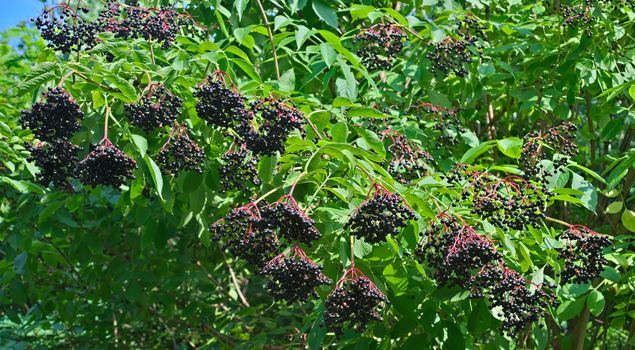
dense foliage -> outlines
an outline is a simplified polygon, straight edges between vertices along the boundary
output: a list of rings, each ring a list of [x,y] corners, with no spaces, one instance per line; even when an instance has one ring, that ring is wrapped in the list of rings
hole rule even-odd
[[[0,342],[3,348],[248,348],[428,349],[501,348],[572,349],[631,348],[635,341],[634,303],[635,161],[635,76],[634,3],[624,0],[523,1],[519,0],[415,1],[273,1],[251,0],[147,1],[67,0],[33,15],[33,21],[0,34]]]

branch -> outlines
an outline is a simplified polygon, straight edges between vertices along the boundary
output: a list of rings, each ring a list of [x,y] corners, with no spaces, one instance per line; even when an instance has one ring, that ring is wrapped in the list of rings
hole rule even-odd
[[[247,307],[251,307],[249,303],[243,294],[239,284],[238,283],[236,275],[233,269],[229,263],[228,264],[227,258],[222,248],[220,250],[223,257],[225,263],[229,270],[232,282],[243,305]]]
[[[256,0],[256,4],[257,2],[262,17],[267,28],[269,39],[272,47],[274,63],[275,64],[276,74],[277,79],[280,80],[280,72],[276,48],[270,23],[267,18],[266,12],[265,11],[260,0]]]

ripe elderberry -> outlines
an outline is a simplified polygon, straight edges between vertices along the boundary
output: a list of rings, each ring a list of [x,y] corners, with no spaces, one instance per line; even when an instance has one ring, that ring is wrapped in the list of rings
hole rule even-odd
[[[79,180],[84,184],[89,186],[108,185],[117,188],[130,179],[134,178],[133,171],[136,167],[136,161],[121,151],[106,138],[103,144],[91,145],[91,152],[77,164],[77,175]]]
[[[70,187],[69,178],[73,177],[73,173],[78,160],[76,157],[80,148],[65,140],[55,140],[48,142],[38,142],[35,146],[28,144],[26,146],[27,150],[31,153],[28,161],[35,163],[40,169],[37,175],[39,183],[45,186],[53,185],[57,187],[66,188]]]
[[[587,283],[598,277],[603,270],[607,261],[604,257],[603,250],[612,244],[609,237],[598,233],[582,225],[572,225],[560,235],[561,239],[565,240],[565,247],[558,250],[558,255],[565,263],[561,273],[561,284],[565,284],[570,282],[577,283]]]
[[[368,195],[374,190],[371,197],[366,199],[353,213],[345,225],[345,229],[350,228],[350,232],[359,238],[363,238],[367,243],[375,243],[385,241],[388,235],[396,236],[406,225],[407,221],[414,219],[415,215],[413,210],[407,206],[399,195],[391,193],[384,187],[377,183],[373,183]]]
[[[391,142],[391,146],[388,146],[391,156],[388,165],[388,171],[393,178],[402,183],[407,184],[428,174],[430,168],[428,164],[434,160],[431,155],[417,146],[404,135],[390,129],[386,129],[382,134],[382,139],[388,136]]]
[[[390,69],[396,56],[400,53],[404,46],[406,39],[406,34],[397,26],[393,24],[385,24],[377,24],[365,29],[355,37],[354,42],[358,44],[357,54],[361,59],[362,64],[369,70],[373,70]]]
[[[569,122],[565,122],[560,125],[553,127],[542,133],[535,131],[531,132],[524,136],[523,145],[520,158],[521,163],[525,177],[536,177],[541,183],[545,184],[549,176],[559,172],[567,165],[569,158],[574,156],[578,153],[578,148],[575,139],[576,126]],[[547,152],[548,148],[565,157],[554,159],[554,168],[553,172],[549,171],[540,161],[547,159]]]
[[[138,103],[124,105],[125,111],[131,123],[143,129],[147,132],[157,128],[172,124],[177,117],[182,106],[182,100],[178,97],[170,93],[165,87],[152,84],[147,87],[147,92]]]
[[[251,155],[249,151],[243,143],[237,150],[231,150],[225,153],[221,158],[222,165],[219,167],[219,171],[221,187],[222,191],[237,190],[246,192],[248,188],[261,185],[261,181],[258,176],[257,165],[259,160],[257,156]]]
[[[290,254],[287,256],[284,252],[278,255],[264,265],[260,272],[269,279],[266,288],[275,300],[285,300],[290,303],[297,302],[305,302],[311,297],[319,297],[314,289],[322,285],[328,285],[333,282],[321,271],[321,267],[308,258],[302,249],[296,245],[290,249]]]
[[[296,107],[285,102],[271,97],[268,97],[261,100],[257,100],[251,103],[250,107],[253,114],[258,120],[259,124],[257,130],[253,124],[251,119],[249,122],[243,122],[241,126],[237,131],[243,138],[248,147],[254,154],[265,155],[272,155],[277,152],[284,153],[285,147],[285,143],[292,130],[298,129],[303,137],[305,132],[303,128],[304,116]]]
[[[245,123],[249,124],[253,118],[252,114],[246,110],[245,98],[237,92],[234,85],[230,89],[225,82],[225,73],[221,71],[217,71],[214,76],[208,77],[206,81],[198,86],[194,94],[197,99],[196,110],[199,117],[205,120],[212,125],[219,127],[231,127]]]
[[[453,72],[457,77],[463,77],[468,74],[465,66],[473,61],[472,54],[470,50],[471,42],[464,40],[459,40],[449,37],[442,41],[435,43],[430,46],[430,50],[426,55],[431,64],[430,68],[434,72],[444,77]]]
[[[584,30],[587,37],[591,37],[594,34],[592,29],[595,19],[591,12],[591,8],[588,6],[564,6],[562,11],[564,20],[563,21],[563,29],[573,31]]]
[[[47,42],[47,46],[63,53],[67,53],[93,48],[97,43],[97,35],[100,30],[100,25],[96,23],[91,23],[83,19],[79,14],[88,12],[88,8],[79,6],[75,9],[65,2],[61,2],[57,6],[44,10],[38,17],[31,20],[35,24],[41,35]]]
[[[477,18],[472,14],[466,14],[462,20],[459,25],[459,29],[458,33],[462,38],[471,43],[476,44],[479,38],[485,40],[485,34],[484,30],[488,28]]]
[[[295,200],[290,195],[286,195],[276,202],[262,208],[260,212],[263,219],[261,223],[278,233],[279,237],[284,238],[291,242],[301,242],[309,245],[314,241],[320,239],[321,235],[315,226],[314,220],[307,216],[305,212],[300,208]]]
[[[251,203],[241,207],[232,209],[230,213],[222,219],[210,225],[210,230],[213,235],[213,239],[218,241],[226,239],[224,246],[231,254],[248,262],[256,266],[261,267],[270,260],[274,253],[279,248],[280,244],[275,232],[262,222],[259,210],[256,204]]]
[[[424,102],[415,107],[417,111],[430,114],[433,116],[434,120],[433,129],[439,132],[435,144],[436,149],[449,148],[446,146],[453,146],[459,144],[459,135],[465,131],[465,129],[462,125],[458,117],[458,110],[440,107],[426,102]]]
[[[193,141],[189,138],[187,128],[183,125],[175,125],[168,140],[161,149],[157,158],[157,163],[166,174],[172,174],[178,177],[179,171],[194,171],[202,174],[202,168],[205,161],[205,155],[202,149]]]
[[[29,128],[37,138],[44,141],[51,141],[61,139],[68,139],[76,132],[80,129],[79,120],[83,119],[84,115],[79,106],[68,92],[59,86],[55,88],[49,88],[43,95],[44,102],[38,102],[32,105],[32,109],[22,111],[20,122],[23,128]]]
[[[383,319],[379,311],[387,300],[384,294],[373,284],[371,280],[356,268],[352,267],[345,274],[337,283],[336,287],[328,296],[324,304],[326,309],[324,314],[324,318],[327,328],[338,336],[342,335],[344,329],[350,329],[360,333],[364,331],[370,322],[379,321]]]

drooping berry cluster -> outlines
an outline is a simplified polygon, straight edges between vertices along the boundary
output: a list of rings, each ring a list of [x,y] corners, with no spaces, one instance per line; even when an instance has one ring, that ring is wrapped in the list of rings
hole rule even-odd
[[[456,146],[459,142],[459,135],[465,131],[458,117],[458,111],[455,109],[444,108],[425,102],[423,102],[415,107],[415,110],[432,115],[434,119],[433,129],[438,131],[439,133],[434,144],[437,149],[448,148],[447,146]]]
[[[84,115],[79,106],[68,92],[59,86],[54,88],[49,88],[43,95],[44,102],[38,102],[33,105],[31,109],[22,111],[21,119],[20,120],[22,127],[30,129],[37,138],[44,141],[50,141],[60,139],[69,139],[76,132],[80,129],[79,121],[83,119]]]
[[[565,284],[570,282],[577,283],[587,283],[598,277],[603,270],[606,263],[603,252],[605,248],[610,246],[611,242],[608,236],[600,234],[582,225],[572,225],[560,235],[561,239],[565,240],[565,247],[558,250],[558,257],[564,260],[564,266],[561,272],[561,284]]]
[[[28,160],[35,163],[40,169],[38,173],[38,182],[44,186],[48,186],[52,184],[57,187],[66,188],[70,187],[69,178],[73,178],[73,173],[78,160],[76,155],[80,148],[66,140],[61,139],[47,142],[39,142],[34,146],[27,144],[26,147],[31,154]]]
[[[96,23],[91,23],[81,17],[80,14],[88,12],[88,8],[79,6],[76,8],[70,7],[70,2],[62,2],[50,9],[46,9],[36,18],[31,19],[35,24],[41,35],[47,42],[47,46],[63,53],[67,53],[93,48],[97,43],[97,35],[100,30],[100,26]]]
[[[243,123],[238,132],[243,138],[249,149],[256,154],[263,155],[272,155],[277,152],[284,153],[285,149],[285,143],[292,130],[298,129],[304,137],[304,115],[296,107],[285,102],[271,97],[267,97],[251,102],[250,108],[258,122],[258,128],[255,128],[252,120],[247,123]]]
[[[314,241],[320,239],[321,235],[315,226],[315,222],[300,208],[295,200],[288,195],[283,197],[279,200],[265,207],[261,211],[261,216],[267,219],[265,224],[277,232],[279,237],[284,238],[290,242],[301,242],[310,245]]]
[[[430,169],[429,163],[434,161],[433,157],[427,152],[416,145],[405,136],[391,129],[387,129],[382,132],[382,139],[387,137],[392,143],[387,147],[391,156],[388,165],[388,172],[399,182],[406,184],[420,178],[428,173]]]
[[[225,128],[252,122],[252,115],[246,109],[245,98],[236,91],[234,85],[230,90],[225,82],[224,73],[220,71],[216,71],[215,76],[208,77],[206,82],[199,85],[194,93],[194,97],[198,98],[196,108],[198,116],[212,125]]]
[[[377,183],[373,183],[366,200],[355,210],[345,225],[345,229],[350,229],[351,234],[363,239],[369,243],[375,243],[385,241],[388,235],[397,236],[406,225],[408,221],[414,219],[415,215],[413,210],[407,206],[402,198],[397,194],[393,194],[384,187]]]
[[[384,294],[375,286],[371,280],[355,267],[351,267],[338,282],[336,287],[328,296],[324,304],[326,309],[324,314],[324,318],[327,328],[338,336],[343,334],[344,329],[349,329],[361,333],[367,328],[368,323],[376,321],[382,321],[382,317],[379,311],[387,300]]]
[[[474,170],[463,164],[458,164],[453,170],[447,174],[446,178],[449,183],[462,189],[460,202],[469,204],[473,214],[477,215],[503,230],[521,230],[525,227],[534,225],[539,219],[544,217],[544,212],[551,193],[517,176],[507,176],[503,178],[499,178],[490,173]]]
[[[256,266],[261,267],[270,259],[279,247],[280,243],[274,231],[268,225],[264,224],[257,205],[251,203],[245,206],[232,209],[230,213],[222,219],[210,225],[210,230],[213,235],[213,239],[218,241],[225,239],[224,249],[227,249],[231,254],[248,262]]]
[[[393,62],[396,57],[403,48],[407,36],[397,25],[391,24],[385,24],[377,24],[365,29],[355,37],[354,42],[358,44],[357,54],[361,59],[362,64],[369,70],[374,70],[389,69],[393,66]]]
[[[95,145],[91,145],[91,152],[82,160],[77,164],[77,176],[82,183],[89,186],[108,185],[117,188],[130,179],[134,178],[133,171],[136,167],[136,161],[116,147],[106,137],[101,144]]]
[[[257,156],[251,155],[247,147],[243,144],[236,150],[231,150],[225,153],[221,158],[222,165],[219,167],[219,171],[221,187],[222,191],[237,190],[247,192],[249,188],[260,185],[261,181],[258,175],[257,165],[259,160]]]
[[[315,288],[321,285],[328,285],[333,282],[321,272],[321,267],[308,258],[302,249],[296,245],[290,249],[288,255],[281,253],[265,264],[260,273],[269,279],[266,288],[275,300],[285,300],[290,303],[297,302],[305,302],[311,297],[318,297]]]
[[[563,11],[562,11],[564,20],[563,23],[564,28],[573,31],[585,30],[584,31],[587,37],[591,37],[593,34],[593,23],[595,19],[591,12],[591,8],[588,6],[563,6]]]
[[[474,274],[487,265],[501,260],[502,256],[496,249],[493,243],[488,237],[480,235],[470,226],[464,223],[460,223],[453,217],[445,213],[440,213],[440,223],[431,223],[430,228],[426,231],[425,238],[419,245],[416,254],[421,262],[425,262],[434,269],[434,276],[437,282],[442,285],[451,284],[456,284],[468,289],[472,289]],[[474,295],[480,295],[480,290],[473,290]]]
[[[182,106],[182,100],[168,91],[165,87],[152,84],[147,87],[147,92],[138,103],[129,104],[123,105],[129,120],[132,124],[141,128],[148,132],[154,129],[172,124],[177,117]]]
[[[466,65],[473,61],[472,54],[470,50],[471,42],[464,40],[458,40],[452,37],[448,37],[442,41],[432,44],[426,56],[430,63],[430,67],[432,71],[444,77],[452,73],[459,77],[463,77],[467,74]]]
[[[161,149],[157,158],[157,162],[165,174],[172,174],[178,177],[179,171],[193,171],[201,173],[205,160],[205,155],[203,151],[194,141],[189,138],[187,127],[176,123],[168,140]]]
[[[567,165],[569,158],[574,156],[578,153],[578,148],[575,139],[576,126],[569,122],[565,122],[560,125],[553,127],[542,133],[535,131],[531,132],[524,136],[523,145],[520,159],[525,177],[529,178],[535,177],[544,184],[550,176],[561,171]],[[548,149],[565,157],[555,158],[553,162],[554,168],[552,172],[548,170],[541,161],[547,159]]]

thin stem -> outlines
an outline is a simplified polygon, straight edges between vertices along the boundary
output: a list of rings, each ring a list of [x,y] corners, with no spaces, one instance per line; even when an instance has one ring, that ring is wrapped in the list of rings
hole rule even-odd
[[[151,62],[153,65],[156,64],[155,59],[155,57],[152,43],[150,42],[152,41],[148,41],[148,44],[151,57]],[[150,40],[152,39],[150,36]]]
[[[279,187],[276,187],[271,190],[263,195],[259,198],[252,202],[253,204],[257,204],[272,194],[278,191],[283,187],[281,186],[277,186]]]
[[[104,129],[102,142],[108,140],[108,129],[109,119],[111,111],[110,106],[108,103],[107,98],[105,102],[106,108],[104,119]]]
[[[354,246],[355,238],[351,233],[350,238],[350,255],[351,263],[350,268],[354,268],[355,267],[355,263]]]
[[[274,61],[276,72],[276,76],[279,81],[280,79],[280,72],[276,48],[270,23],[267,18],[267,16],[262,4],[260,0],[256,0],[256,4],[257,2],[262,17],[267,28],[269,38],[272,48]]]
[[[60,80],[57,86],[61,88],[67,78],[75,72],[73,71],[69,71],[71,72],[66,73]]]
[[[309,116],[303,114],[304,118],[307,122],[315,134],[318,139],[319,140],[323,139],[323,138],[316,126],[313,124],[309,117]]]
[[[292,195],[294,191],[296,186],[301,178],[307,174],[306,172],[302,172],[296,179],[292,185],[292,186],[287,196],[292,197]]]
[[[228,264],[227,258],[223,250],[221,249],[221,253],[223,257],[225,263],[229,270],[232,282],[240,299],[244,306],[249,307],[250,305],[249,303],[242,292],[235,273],[233,269],[229,263]]]
[[[573,226],[572,225],[568,223],[561,220],[557,219],[547,216],[544,217],[545,220],[560,224],[569,227]]]
[[[103,90],[109,91],[113,91],[114,89],[110,87],[97,82],[89,78],[82,73],[78,71],[73,69],[74,74],[78,76],[86,81],[95,85],[99,87]]]

